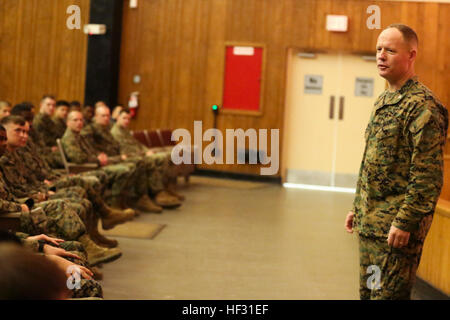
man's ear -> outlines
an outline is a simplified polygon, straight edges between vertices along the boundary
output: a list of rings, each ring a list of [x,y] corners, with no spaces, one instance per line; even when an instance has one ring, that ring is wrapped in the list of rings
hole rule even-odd
[[[417,50],[413,48],[414,49],[411,49],[409,53],[409,57],[410,61],[414,61],[417,55]]]

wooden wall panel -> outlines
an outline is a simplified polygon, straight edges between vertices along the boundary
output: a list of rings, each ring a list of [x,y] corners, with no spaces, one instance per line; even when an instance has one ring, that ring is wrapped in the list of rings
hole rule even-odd
[[[89,12],[90,0],[60,0],[56,1],[40,0],[0,0],[0,99],[5,99],[15,104],[25,100],[30,101],[37,104],[44,93],[50,93],[55,95],[59,98],[71,100],[75,99],[84,101],[84,92],[87,48],[87,36],[80,30],[69,30],[66,26],[66,21],[69,16],[66,12],[68,6],[75,4],[80,6],[81,12],[81,26],[89,22]]]
[[[258,117],[229,114],[220,114],[217,127],[224,132],[226,128],[283,128],[283,117],[286,82],[287,48],[299,48],[317,51],[331,51],[373,53],[380,30],[370,30],[366,28],[367,6],[375,4],[381,7],[381,28],[395,22],[403,22],[416,29],[420,39],[419,56],[416,69],[420,79],[436,93],[446,105],[450,106],[450,93],[446,87],[450,80],[449,61],[445,58],[450,44],[446,36],[450,30],[450,4],[436,3],[350,0],[141,0],[137,9],[129,9],[129,0],[124,0],[124,12],[119,101],[126,102],[131,91],[140,91],[141,105],[137,118],[132,122],[133,129],[156,128],[185,128],[193,130],[193,120],[202,120],[204,129],[212,127],[213,117],[209,107],[222,102],[225,43],[253,43],[266,45],[266,61],[262,99],[263,115]],[[326,32],[325,27],[326,14],[343,14],[349,16],[349,31],[345,34]],[[259,167],[247,165],[201,165],[204,168],[245,173],[259,174]],[[142,81],[138,84],[131,83],[134,74],[141,74]]]
[[[431,227],[424,243],[423,252],[417,274],[421,278],[448,295],[450,295],[450,238],[448,232],[450,228],[450,201],[440,200],[438,203]]]

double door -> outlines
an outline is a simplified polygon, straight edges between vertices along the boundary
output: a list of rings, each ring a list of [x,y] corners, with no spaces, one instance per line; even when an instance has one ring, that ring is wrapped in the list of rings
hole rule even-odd
[[[293,50],[290,53],[288,69],[287,101],[285,127],[285,181],[299,183],[346,187],[354,187],[356,180],[365,144],[364,134],[375,99],[385,89],[385,82],[378,74],[374,57],[365,57],[360,55],[340,54],[307,54]]]

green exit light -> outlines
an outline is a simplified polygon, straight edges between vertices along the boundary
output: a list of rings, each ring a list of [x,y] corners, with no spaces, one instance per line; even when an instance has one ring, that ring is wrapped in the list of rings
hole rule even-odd
[[[212,108],[213,112],[214,111],[218,110],[218,106],[217,105],[213,105]]]

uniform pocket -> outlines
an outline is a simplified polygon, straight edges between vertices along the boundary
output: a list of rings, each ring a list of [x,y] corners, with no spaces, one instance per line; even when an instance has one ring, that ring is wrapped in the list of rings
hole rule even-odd
[[[368,161],[375,164],[382,165],[386,165],[391,164],[396,161],[398,148],[398,143],[400,131],[399,124],[395,121],[391,121],[378,127],[372,139],[369,138],[369,153]]]

